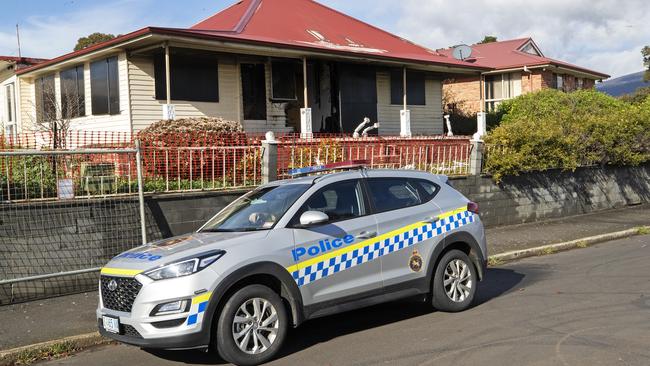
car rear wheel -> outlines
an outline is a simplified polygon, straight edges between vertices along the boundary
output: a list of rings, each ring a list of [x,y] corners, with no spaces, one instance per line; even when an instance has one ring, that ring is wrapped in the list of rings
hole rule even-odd
[[[466,310],[472,303],[476,292],[477,282],[477,273],[475,268],[469,257],[464,252],[457,250],[451,250],[444,255],[436,267],[432,291],[432,302],[434,307],[440,311],[455,312]]]
[[[268,287],[260,285],[250,285],[239,290],[228,299],[219,317],[216,338],[217,349],[222,359],[237,365],[257,365],[268,361],[274,357],[280,349],[286,337],[288,320],[286,309],[280,297]]]

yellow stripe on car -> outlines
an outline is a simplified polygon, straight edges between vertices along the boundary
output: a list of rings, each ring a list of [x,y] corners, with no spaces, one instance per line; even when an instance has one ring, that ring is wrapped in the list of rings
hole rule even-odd
[[[120,276],[133,277],[143,272],[142,270],[125,269],[113,268],[112,268],[105,267],[101,269],[101,274],[104,275],[111,275]]]
[[[212,293],[213,292],[209,292],[193,298],[192,301],[193,306],[195,304],[201,303],[209,300]]]

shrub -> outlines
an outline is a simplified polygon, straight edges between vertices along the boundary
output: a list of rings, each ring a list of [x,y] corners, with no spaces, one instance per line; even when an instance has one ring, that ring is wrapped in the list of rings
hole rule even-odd
[[[501,125],[493,130],[486,138],[486,142],[490,147],[485,168],[497,181],[506,175],[517,175],[521,173],[556,168],[572,170],[580,166],[597,164],[634,165],[650,160],[650,101],[639,105],[633,105],[593,90],[583,90],[570,93],[565,93],[554,90],[546,90],[520,96],[502,105],[503,119]]]
[[[650,99],[650,87],[639,87],[635,92],[623,95],[620,98],[621,100],[631,104],[638,105],[643,104],[645,101]]]
[[[220,134],[237,133],[242,133],[244,130],[240,123],[233,121],[226,120],[222,118],[206,117],[198,117],[194,118],[188,118],[173,120],[162,120],[151,125],[142,131],[143,134],[158,134],[181,133],[192,133],[203,132]]]

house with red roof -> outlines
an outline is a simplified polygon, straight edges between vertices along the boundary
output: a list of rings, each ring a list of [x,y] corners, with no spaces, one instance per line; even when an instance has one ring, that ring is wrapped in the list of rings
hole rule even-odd
[[[481,112],[494,110],[501,101],[516,97],[522,94],[549,88],[557,89],[569,92],[579,89],[588,89],[594,87],[596,81],[610,78],[607,74],[544,56],[540,48],[531,37],[518,39],[473,45],[471,55],[463,61],[474,65],[491,69],[483,72],[478,76],[460,76],[445,81],[444,88],[446,108],[458,114],[466,115],[473,115]],[[452,58],[453,48],[438,50],[442,54]]]
[[[0,55],[0,135],[11,136],[17,132],[17,127],[20,123],[19,119],[20,101],[16,97],[20,92],[16,73],[19,69],[29,67],[45,61],[45,59],[9,56],[4,56]]]
[[[380,124],[379,134],[394,135],[403,131],[399,121],[409,115],[411,134],[438,134],[443,132],[442,80],[458,77],[476,78],[489,67],[455,59],[446,54],[423,47],[311,0],[241,0],[224,10],[188,28],[146,27],[105,42],[19,70],[22,98],[33,103],[23,103],[20,111],[24,121],[41,121],[52,113],[53,105],[41,101],[54,99],[59,103],[82,101],[82,108],[73,109],[71,129],[137,132],[162,119],[207,116],[219,117],[240,122],[250,132],[352,133],[365,117]]]

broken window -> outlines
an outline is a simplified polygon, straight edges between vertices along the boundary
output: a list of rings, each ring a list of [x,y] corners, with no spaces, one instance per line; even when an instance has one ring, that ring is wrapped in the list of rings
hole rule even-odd
[[[266,101],[265,64],[241,64],[241,74],[243,101],[243,111],[245,120],[267,120]]]

